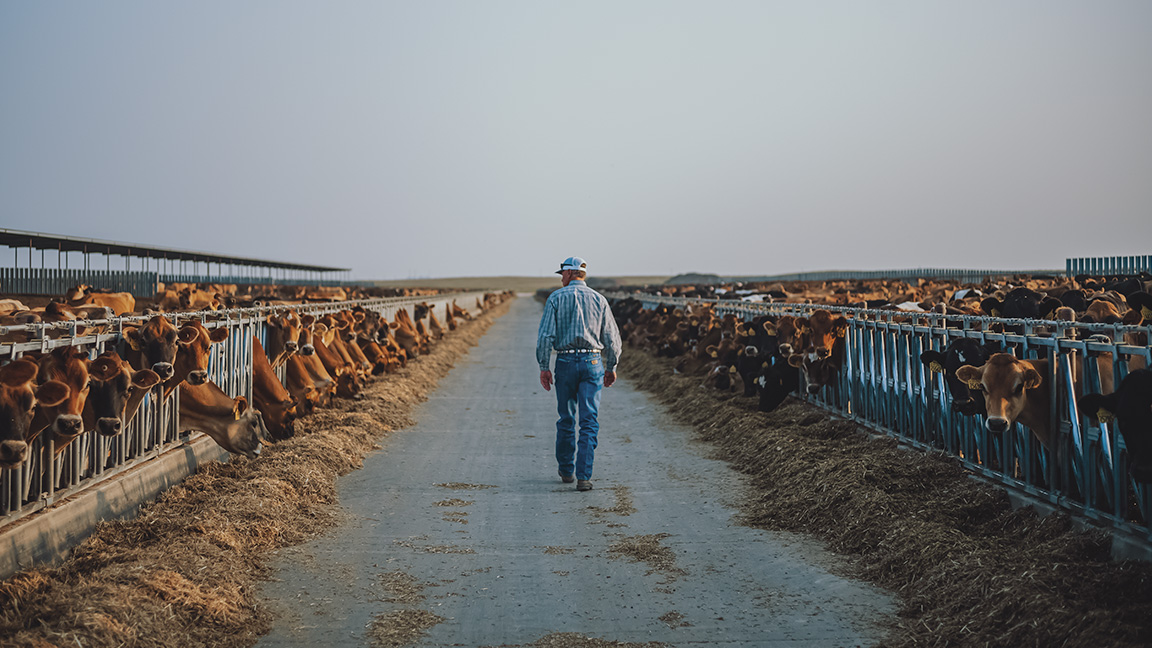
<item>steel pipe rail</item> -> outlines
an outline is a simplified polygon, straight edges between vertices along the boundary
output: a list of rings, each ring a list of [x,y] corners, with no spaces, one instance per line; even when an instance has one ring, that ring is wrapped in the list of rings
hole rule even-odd
[[[145,399],[138,414],[118,436],[103,437],[93,431],[82,434],[57,457],[49,434],[41,434],[30,447],[28,460],[16,469],[0,469],[0,527],[5,525],[153,459],[193,438],[179,435],[179,389],[167,401],[161,398],[162,386],[157,386]],[[437,295],[366,299],[340,302],[282,305],[212,311],[164,313],[175,324],[199,319],[206,328],[228,328],[228,339],[212,346],[208,370],[210,380],[232,397],[243,396],[251,402],[253,383],[253,336],[267,344],[267,315],[290,308],[302,314],[321,315],[359,306],[391,319],[398,309],[425,302],[436,308],[455,300],[461,300],[460,306],[471,311],[466,301],[485,293],[473,291]],[[39,323],[0,327],[0,336],[15,333],[31,333],[31,341],[0,343],[0,360],[14,359],[28,352],[47,352],[63,346],[86,346],[92,358],[109,349],[124,355],[123,327],[145,323],[152,315],[45,324]],[[94,333],[76,334],[78,326],[97,329]]]
[[[634,298],[646,308],[711,304],[717,314],[732,313],[745,320],[761,315],[806,315],[821,308],[848,318],[847,357],[835,384],[810,397],[800,385],[796,395],[871,429],[919,448],[944,451],[957,457],[966,468],[992,481],[1110,527],[1146,545],[1152,545],[1152,487],[1135,482],[1128,476],[1126,448],[1116,423],[1095,423],[1078,411],[1072,382],[1073,365],[1082,366],[1085,392],[1100,391],[1100,358],[1111,357],[1114,384],[1119,385],[1131,365],[1152,367],[1152,346],[1125,343],[1125,334],[1144,333],[1152,341],[1152,327],[1010,319],[801,304],[762,303],[625,293],[606,293],[612,299]],[[986,431],[983,416],[964,416],[951,410],[952,399],[943,378],[927,369],[919,358],[923,350],[943,350],[952,339],[963,337],[1000,342],[1004,350],[1024,359],[1049,359],[1048,384],[1055,386],[1050,412],[1057,434],[1055,457],[1042,447],[1029,430],[1017,423],[1001,437]]]

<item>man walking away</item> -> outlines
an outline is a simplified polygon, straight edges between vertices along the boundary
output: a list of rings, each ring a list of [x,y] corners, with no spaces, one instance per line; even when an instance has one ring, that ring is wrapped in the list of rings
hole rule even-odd
[[[591,490],[594,453],[599,429],[598,414],[602,387],[610,387],[616,380],[615,370],[622,348],[621,338],[607,300],[585,284],[586,264],[580,257],[570,257],[563,261],[557,274],[561,275],[562,288],[552,293],[546,302],[539,328],[536,354],[540,370],[540,383],[547,392],[555,382],[559,417],[557,422],[556,455],[561,480],[565,483],[576,481],[578,491]],[[554,377],[548,366],[552,349],[557,351]],[[579,425],[579,442],[576,436],[577,412]]]

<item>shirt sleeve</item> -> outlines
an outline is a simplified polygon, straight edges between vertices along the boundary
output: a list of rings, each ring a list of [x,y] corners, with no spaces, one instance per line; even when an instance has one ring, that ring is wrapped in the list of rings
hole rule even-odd
[[[601,342],[604,347],[603,353],[606,371],[614,372],[622,351],[622,340],[616,322],[606,298],[604,302],[605,314],[600,335]]]
[[[556,300],[550,296],[544,307],[544,312],[540,322],[536,350],[536,357],[541,371],[548,371],[554,339],[556,335]]]

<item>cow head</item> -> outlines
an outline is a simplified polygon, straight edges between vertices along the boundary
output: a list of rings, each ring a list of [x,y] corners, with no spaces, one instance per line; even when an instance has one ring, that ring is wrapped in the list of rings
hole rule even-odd
[[[191,320],[180,327],[177,338],[178,346],[174,364],[174,374],[165,384],[166,391],[173,389],[185,380],[191,385],[202,385],[208,381],[208,369],[211,345],[227,340],[229,333],[227,328],[208,329],[198,320]]]
[[[834,317],[826,310],[816,310],[807,319],[807,324],[810,329],[810,344],[813,348],[817,358],[826,358],[830,356],[834,345],[840,340],[846,336],[848,325],[847,319],[842,316]]]
[[[35,380],[40,368],[36,362],[17,358],[0,367],[0,468],[17,468],[27,457],[30,425],[38,402],[45,407],[57,406],[68,398],[69,386],[57,381],[50,381],[35,387]]]
[[[163,381],[172,378],[174,373],[174,363],[177,352],[179,332],[173,324],[162,315],[156,315],[141,328],[125,328],[124,336],[131,349],[142,354],[143,359],[143,368],[151,368]]]
[[[219,439],[215,439],[224,449],[231,453],[245,456],[250,459],[254,459],[260,454],[261,444],[269,440],[269,434],[260,412],[254,408],[250,407],[247,400],[243,397],[236,397],[234,407],[234,421],[226,426],[223,436]]]
[[[88,429],[96,429],[102,436],[113,436],[120,433],[127,422],[131,419],[146,393],[160,381],[160,376],[150,369],[135,371],[113,351],[107,351],[92,361],[89,367],[89,388],[87,415],[90,411],[93,421],[86,421]]]
[[[981,391],[969,388],[968,384],[955,375],[961,366],[968,365],[981,368],[991,355],[1001,350],[998,342],[981,343],[977,340],[970,338],[958,338],[951,341],[943,352],[931,350],[921,353],[920,360],[934,373],[942,373],[952,398],[951,410],[966,416],[985,413],[984,395]]]
[[[987,412],[986,427],[990,432],[1001,434],[1008,430],[1026,408],[1029,391],[1039,389],[1045,380],[1032,364],[1018,359],[1013,355],[1005,353],[998,353],[991,356],[984,366],[978,367],[966,364],[960,367],[956,373],[958,379],[965,382],[970,389],[977,389],[983,393]]]
[[[299,350],[299,342],[300,332],[303,325],[300,316],[293,310],[286,310],[281,312],[268,315],[266,319],[266,340],[265,349],[271,365],[277,368],[286,358]]]
[[[68,394],[64,400],[53,405],[41,403],[37,418],[48,422],[50,434],[60,449],[84,431],[83,414],[85,403],[90,390],[89,381],[89,362],[88,353],[75,347],[59,347],[39,360],[38,382],[56,381],[67,386]]]
[[[1142,483],[1152,483],[1152,369],[1135,370],[1125,377],[1116,391],[1108,395],[1086,394],[1076,401],[1082,413],[1101,422],[1119,421],[1119,432],[1123,436],[1129,459],[1129,472],[1133,479]]]

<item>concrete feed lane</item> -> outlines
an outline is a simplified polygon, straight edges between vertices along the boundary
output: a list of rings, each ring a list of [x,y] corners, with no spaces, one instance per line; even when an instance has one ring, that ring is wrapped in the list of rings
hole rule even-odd
[[[339,480],[339,499],[347,514],[344,523],[315,541],[280,552],[273,579],[262,592],[279,618],[259,646],[399,645],[406,627],[418,646],[524,646],[552,633],[574,633],[613,641],[726,646],[852,646],[873,644],[882,637],[881,623],[894,616],[895,602],[886,592],[832,574],[836,560],[802,536],[766,532],[740,526],[733,520],[743,478],[721,462],[705,458],[708,450],[628,382],[628,348],[620,364],[620,381],[604,393],[593,490],[582,494],[558,480],[554,458],[555,396],[540,389],[534,358],[535,336],[541,305],[521,297],[416,411],[417,426],[391,435],[361,469]]]

